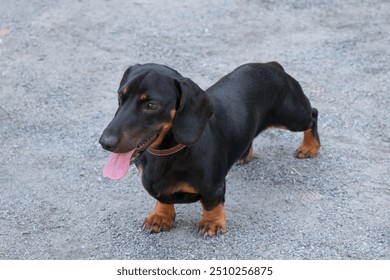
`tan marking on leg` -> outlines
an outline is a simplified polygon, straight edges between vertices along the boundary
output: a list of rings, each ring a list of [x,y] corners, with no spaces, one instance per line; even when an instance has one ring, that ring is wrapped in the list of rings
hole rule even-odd
[[[157,233],[161,231],[165,231],[170,230],[173,226],[174,221],[176,216],[175,209],[173,204],[165,204],[158,201],[154,209],[149,216],[145,219],[144,223],[145,229],[149,229],[151,233]]]
[[[298,158],[311,158],[315,157],[318,153],[320,147],[320,143],[319,142],[314,135],[312,131],[312,129],[308,129],[304,131],[304,138],[301,144],[297,150],[296,149],[295,156]]]
[[[244,165],[250,162],[252,158],[253,154],[253,146],[251,146],[249,152],[245,158],[241,158],[238,162],[239,165]],[[268,126],[267,129],[284,129],[288,130],[289,129],[285,126],[279,125],[276,125],[272,126]]]
[[[221,233],[226,233],[227,229],[226,222],[226,218],[224,209],[224,205],[221,203],[211,210],[208,210],[204,209],[203,212],[202,218],[199,224],[199,230],[201,235],[205,235],[210,237],[214,236],[220,232]]]
[[[239,165],[243,165],[249,163],[252,157],[253,153],[253,147],[251,146],[249,151],[247,155],[244,159],[240,159],[238,163]]]

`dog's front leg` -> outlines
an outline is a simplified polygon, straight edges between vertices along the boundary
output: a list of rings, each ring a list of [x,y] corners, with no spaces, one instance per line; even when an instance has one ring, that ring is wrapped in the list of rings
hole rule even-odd
[[[199,224],[199,233],[203,236],[207,237],[208,236],[210,237],[221,234],[226,233],[227,229],[225,212],[223,203],[218,204],[218,205],[211,209],[207,209],[203,203],[202,202],[203,209],[203,213],[202,218]]]
[[[173,226],[175,219],[176,214],[175,209],[173,204],[165,204],[158,201],[154,209],[149,216],[145,218],[144,224],[144,228],[150,232],[151,233],[157,233],[162,231],[166,231],[170,230]]]

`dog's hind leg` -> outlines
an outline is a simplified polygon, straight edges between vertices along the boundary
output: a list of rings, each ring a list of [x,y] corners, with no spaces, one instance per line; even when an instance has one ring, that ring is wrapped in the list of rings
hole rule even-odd
[[[243,165],[249,163],[252,158],[253,152],[252,142],[249,147],[241,157],[238,162],[239,165]]]
[[[320,145],[320,140],[317,128],[318,110],[314,108],[312,108],[312,122],[311,127],[305,130],[304,131],[304,138],[301,144],[297,150],[296,149],[295,156],[298,158],[311,158],[315,157],[318,153],[321,143]]]

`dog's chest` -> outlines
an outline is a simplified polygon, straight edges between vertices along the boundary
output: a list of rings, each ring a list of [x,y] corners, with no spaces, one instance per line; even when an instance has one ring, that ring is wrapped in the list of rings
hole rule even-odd
[[[153,163],[142,165],[142,184],[149,194],[161,202],[164,203],[174,204],[179,203],[190,203],[198,201],[200,199],[200,195],[195,187],[192,186],[188,183],[189,181],[184,174],[188,174],[188,173],[169,165],[160,166]]]

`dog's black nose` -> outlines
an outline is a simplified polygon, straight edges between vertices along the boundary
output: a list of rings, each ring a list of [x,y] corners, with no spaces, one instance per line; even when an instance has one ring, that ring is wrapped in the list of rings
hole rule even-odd
[[[102,136],[100,137],[99,142],[105,150],[112,151],[114,151],[117,147],[119,143],[119,139],[116,135],[109,133],[103,132]]]

